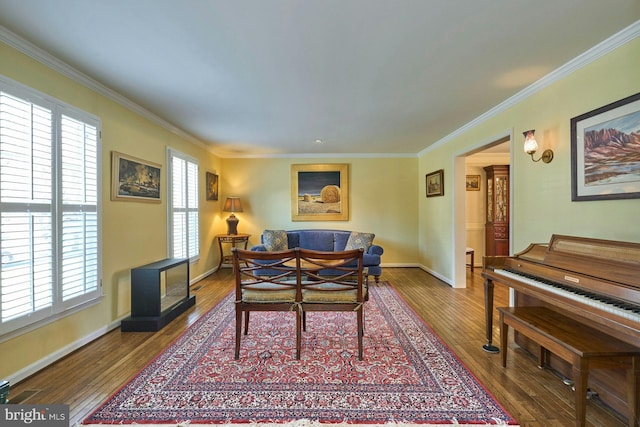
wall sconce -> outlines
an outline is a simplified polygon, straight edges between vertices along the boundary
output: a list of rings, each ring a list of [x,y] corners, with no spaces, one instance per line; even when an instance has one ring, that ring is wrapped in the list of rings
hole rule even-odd
[[[237,227],[239,220],[235,217],[234,212],[241,212],[243,211],[241,202],[239,197],[228,197],[223,208],[223,212],[231,212],[231,214],[226,220],[228,227],[227,235],[237,235]]]
[[[545,163],[549,163],[553,160],[554,152],[550,149],[544,150],[540,158],[536,160],[533,157],[534,153],[538,150],[538,145],[536,140],[534,136],[535,130],[524,131],[523,134],[525,136],[524,149],[525,153],[529,154],[534,162],[537,162],[541,160]]]

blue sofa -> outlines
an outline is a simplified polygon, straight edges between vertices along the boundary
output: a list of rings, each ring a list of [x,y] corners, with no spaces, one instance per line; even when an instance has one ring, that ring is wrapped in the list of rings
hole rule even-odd
[[[287,241],[287,249],[292,249],[297,247],[307,249],[331,252],[344,250],[351,235],[351,231],[337,230],[313,229],[308,229],[304,230],[296,230],[286,231]],[[363,257],[365,271],[367,276],[374,276],[376,283],[379,282],[379,278],[381,274],[381,256],[383,253],[383,248],[372,243],[365,251]],[[261,237],[261,244],[252,247],[251,251],[268,251],[263,234]],[[259,274],[264,275],[274,274],[275,273],[266,269],[258,272]]]

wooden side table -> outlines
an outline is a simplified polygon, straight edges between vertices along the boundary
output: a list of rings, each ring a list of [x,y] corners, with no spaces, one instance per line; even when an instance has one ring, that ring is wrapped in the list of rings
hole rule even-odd
[[[244,243],[243,249],[247,250],[248,241],[251,234],[237,234],[233,235],[225,234],[221,234],[216,236],[218,243],[220,255],[220,261],[218,266],[218,270],[220,269],[223,263],[227,264],[231,264],[233,259],[232,254],[224,255],[223,248],[223,243],[229,243],[233,249],[239,243]]]

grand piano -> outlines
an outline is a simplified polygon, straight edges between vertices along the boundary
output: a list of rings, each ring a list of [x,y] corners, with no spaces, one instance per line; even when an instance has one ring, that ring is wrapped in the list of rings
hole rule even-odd
[[[482,275],[485,280],[486,344],[482,347],[486,352],[496,353],[500,351],[492,342],[494,305],[493,300],[494,284],[506,285],[514,290],[513,306],[545,306],[628,343],[640,348],[640,244],[635,243],[559,235],[553,235],[548,244],[531,244],[525,250],[510,257],[506,256],[484,257]],[[589,387],[604,402],[625,416],[628,412],[625,396],[625,371],[593,371],[589,379]],[[563,361],[552,356],[550,366],[570,382],[570,367]],[[535,354],[537,344],[519,335],[515,342]]]

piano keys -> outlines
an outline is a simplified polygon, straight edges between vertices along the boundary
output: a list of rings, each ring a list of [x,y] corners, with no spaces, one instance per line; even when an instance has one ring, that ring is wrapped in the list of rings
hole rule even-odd
[[[513,288],[515,305],[542,305],[635,346],[640,348],[640,243],[605,240],[553,234],[548,244],[532,244],[524,250],[511,257],[503,256],[483,258],[483,275],[485,282],[486,344],[482,347],[485,351],[496,353],[501,350],[492,343],[493,321],[493,293],[494,283]],[[601,399],[622,413],[627,412],[624,393],[616,389],[613,379],[604,379],[599,383],[598,375],[593,375],[593,388],[598,389]]]

